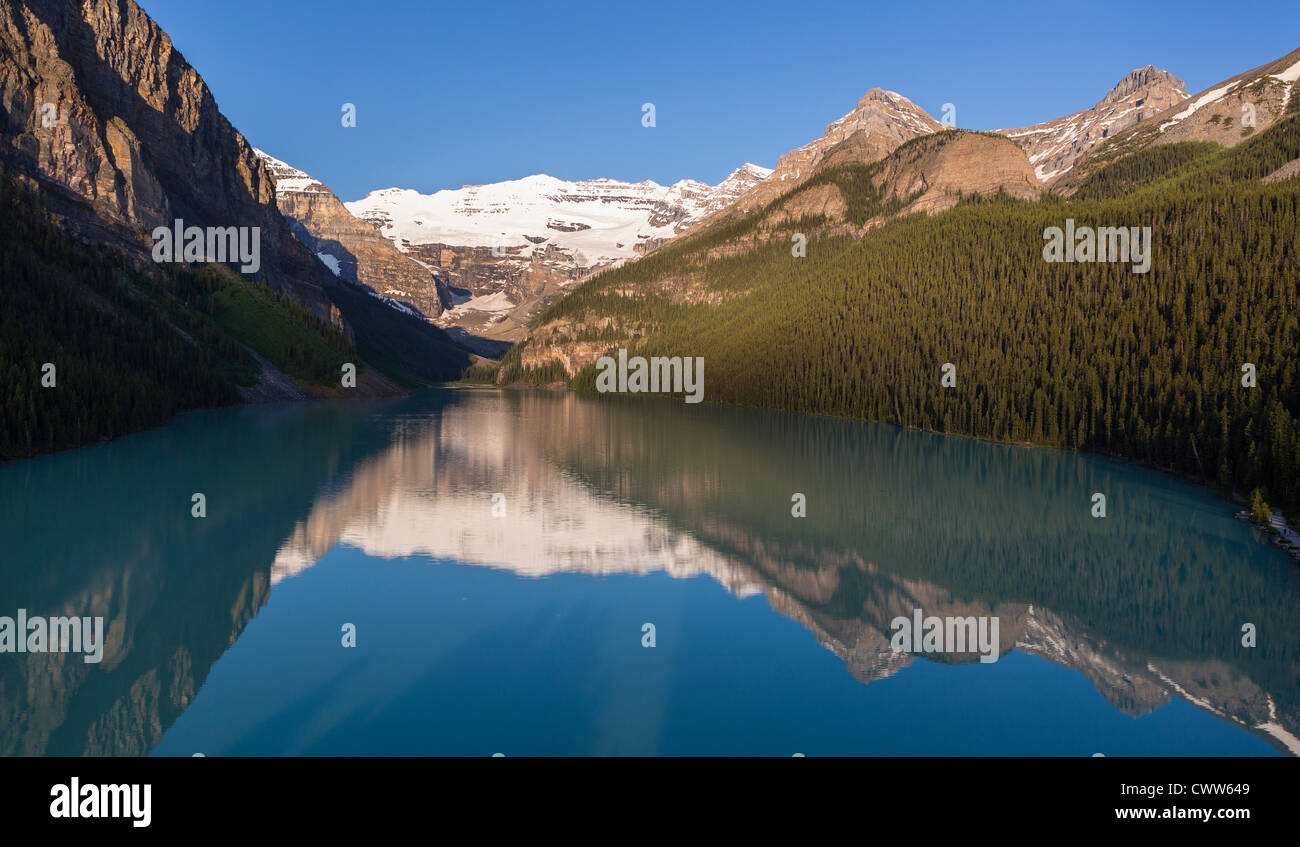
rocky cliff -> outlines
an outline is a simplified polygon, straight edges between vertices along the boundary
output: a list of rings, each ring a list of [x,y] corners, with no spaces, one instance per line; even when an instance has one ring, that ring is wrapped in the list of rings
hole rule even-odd
[[[828,125],[821,137],[781,156],[770,176],[739,197],[723,214],[744,213],[763,207],[784,193],[800,185],[820,170],[849,160],[861,163],[878,161],[911,139],[941,131],[948,128],[901,94],[876,87],[869,90],[859,101],[854,110]]]
[[[1024,152],[1008,141],[990,134],[954,131],[916,142],[903,154],[887,157],[873,181],[887,197],[909,201],[901,214],[923,211],[931,214],[952,207],[962,195],[991,195],[1000,192],[1023,199],[1035,199],[1041,191],[1033,169]]]
[[[1028,155],[1038,179],[1047,183],[1070,171],[1076,163],[1113,135],[1155,115],[1186,98],[1187,92],[1183,81],[1166,71],[1147,65],[1128,74],[1115,85],[1102,100],[1092,107],[1060,118],[1027,127],[997,131],[1020,145]]]
[[[261,267],[251,276],[307,306],[320,317],[329,317],[329,302],[319,284],[315,263],[294,237],[276,209],[273,180],[250,146],[219,110],[209,88],[153,20],[130,0],[0,0],[0,158],[8,168],[36,179],[45,191],[68,201],[67,211],[81,226],[110,227],[121,241],[148,248],[150,230],[182,218],[187,226],[259,227]]]
[[[1069,173],[1056,178],[1053,189],[1067,194],[1096,170],[1133,152],[1155,145],[1189,141],[1208,141],[1231,147],[1270,127],[1286,115],[1295,113],[1300,107],[1300,48],[1275,60],[1222,81],[1200,92],[1180,98],[1150,118],[1111,136],[1106,143]]]
[[[769,169],[746,163],[717,185],[685,179],[666,187],[650,181],[631,183],[610,179],[568,181],[541,174],[504,182],[440,191],[428,196],[410,189],[391,188],[369,193],[365,198],[345,204],[349,212],[371,223],[405,255],[438,274],[452,291],[452,307],[436,319],[439,325],[489,339],[516,341],[524,336],[527,319],[574,284],[594,272],[638,257],[728,206],[768,176]]]
[[[450,295],[440,278],[430,269],[402,253],[371,224],[353,216],[327,186],[304,172],[260,150],[254,150],[273,175],[276,186],[276,204],[298,238],[337,276],[350,283],[367,287],[380,296],[406,303],[430,319],[437,317],[450,302]]]

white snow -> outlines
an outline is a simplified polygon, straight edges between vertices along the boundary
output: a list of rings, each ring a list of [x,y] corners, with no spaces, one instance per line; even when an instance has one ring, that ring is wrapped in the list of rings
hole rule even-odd
[[[316,255],[331,271],[337,277],[341,276],[341,267],[340,262],[337,257],[325,252],[317,252]]]
[[[408,304],[402,302],[379,294],[366,287],[365,292],[392,308],[423,320],[426,319],[419,312]]]
[[[456,319],[464,317],[467,312],[482,312],[502,316],[513,310],[516,306],[503,291],[499,291],[492,294],[469,298],[446,312],[439,318],[439,322],[452,322]]]
[[[1031,129],[1018,133],[1003,133],[1009,138],[1016,138],[1030,135],[1054,132],[1057,131],[1057,127],[1045,127],[1047,128]]]
[[[255,154],[266,162],[274,177],[277,191],[282,192],[315,192],[328,191],[326,187],[306,173],[284,162],[257,148],[253,148]]]
[[[1281,73],[1271,75],[1275,78],[1287,82],[1294,83],[1300,80],[1300,62],[1297,62]]]
[[[1296,93],[1296,84],[1300,79],[1300,62],[1297,62],[1281,73],[1272,75],[1273,78],[1278,79],[1289,84],[1284,94],[1281,106],[1282,112],[1285,115],[1290,100]]]
[[[1120,118],[1136,110],[1136,107],[1131,107],[1108,116],[1106,120],[1102,121],[1101,126],[1108,126]]]
[[[1074,161],[1087,150],[1103,143],[1117,123],[1122,126],[1134,122],[1133,113],[1144,107],[1138,103],[1152,95],[1148,88],[1140,88],[1129,93],[1122,98],[1113,100],[1108,96],[1090,109],[1079,111],[1045,123],[1012,129],[999,129],[994,131],[1008,138],[1015,139],[1026,151],[1038,179],[1044,182],[1071,170]],[[1186,90],[1176,86],[1172,93],[1181,99],[1186,99]],[[1051,163],[1065,158],[1065,165],[1050,171]]]
[[[1174,115],[1171,120],[1161,124],[1158,132],[1164,132],[1166,128],[1174,125],[1190,116],[1204,106],[1221,99],[1232,89],[1240,84],[1240,80],[1235,80],[1223,86],[1205,93],[1184,110]]]
[[[364,198],[344,204],[353,215],[371,221],[403,251],[410,245],[437,244],[466,247],[494,247],[507,250],[510,256],[525,259],[557,246],[576,259],[582,268],[626,260],[636,255],[635,246],[652,238],[668,238],[731,201],[757,182],[772,174],[770,169],[746,163],[717,186],[685,179],[666,187],[650,181],[631,183],[608,179],[568,181],[541,174],[510,181],[423,194],[411,189],[391,188],[372,192]]]

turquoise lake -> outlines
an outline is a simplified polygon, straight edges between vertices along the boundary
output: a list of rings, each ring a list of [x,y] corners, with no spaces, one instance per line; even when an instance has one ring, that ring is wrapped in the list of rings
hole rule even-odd
[[[260,405],[184,415],[169,426],[89,448],[0,467],[0,614],[102,616],[105,645],[99,664],[72,653],[0,653],[0,753],[7,755],[1067,755],[1295,755],[1300,749],[1300,570],[1210,490],[1103,456],[979,442],[860,422],[658,400],[479,389],[433,389],[402,400]],[[918,609],[941,618],[997,618],[998,660],[962,653],[895,652],[891,622]],[[1093,493],[1106,494],[1107,517],[1091,516]],[[206,517],[191,515],[193,494],[206,497]],[[806,517],[791,516],[794,494],[806,501]],[[1254,625],[1255,646],[1242,645],[1245,624]]]

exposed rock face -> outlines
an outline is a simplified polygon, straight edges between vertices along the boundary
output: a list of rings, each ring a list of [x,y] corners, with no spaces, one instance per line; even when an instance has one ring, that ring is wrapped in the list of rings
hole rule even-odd
[[[596,342],[586,342],[558,346],[552,349],[529,348],[521,353],[521,365],[526,368],[533,368],[546,365],[553,360],[559,360],[563,365],[567,373],[575,373],[583,368],[596,362],[600,357],[608,352],[608,345]]]
[[[821,169],[848,161],[868,163],[880,160],[904,143],[916,137],[941,131],[947,128],[901,94],[873,87],[860,100],[854,110],[826,127],[823,136],[781,156],[771,176],[741,196],[726,213],[744,213],[766,205],[783,193],[796,187]]]
[[[1226,146],[1232,146],[1255,132],[1265,129],[1283,116],[1300,86],[1300,48],[1279,59],[1238,75],[1185,99],[1159,115],[1148,130],[1159,136],[1157,143],[1172,143],[1178,141],[1215,141]]]
[[[378,295],[408,304],[427,318],[436,318],[450,302],[450,294],[435,273],[399,251],[371,224],[353,216],[327,186],[300,170],[257,149],[256,154],[265,162],[275,181],[277,206],[301,241],[339,277],[353,284],[368,287]]]
[[[574,265],[573,255],[556,245],[495,248],[460,246],[441,244],[408,245],[407,254],[446,276],[451,298],[450,307],[436,322],[460,340],[457,330],[482,338],[504,342],[515,342],[526,336],[526,324],[529,318],[591,272],[590,268]]]
[[[1111,138],[1069,173],[1055,178],[1053,188],[1067,194],[1092,172],[1125,155],[1153,145],[1190,141],[1209,141],[1230,147],[1269,127],[1296,108],[1295,99],[1300,93],[1300,53],[1298,49],[1278,59],[1225,80],[1195,94],[1181,98],[1148,119],[1119,133],[1111,132]]]
[[[1276,182],[1300,177],[1300,159],[1296,159],[1289,162],[1270,174],[1264,177],[1263,181],[1267,183]]]
[[[952,207],[962,194],[992,195],[1000,191],[1022,199],[1034,199],[1040,194],[1041,188],[1024,151],[1008,140],[978,133],[954,131],[915,143],[915,152],[911,147],[885,159],[884,166],[874,182],[890,197],[908,198],[921,194],[903,210],[904,214],[921,211],[932,214]]]
[[[328,318],[328,300],[317,281],[317,269],[275,208],[273,181],[246,141],[220,112],[206,84],[173,46],[169,37],[131,0],[0,0],[0,154],[6,165],[37,179],[45,188],[81,202],[81,216],[110,222],[124,239],[147,248],[149,231],[182,218],[187,226],[259,227],[261,269],[249,275],[296,299],[323,318]]]
[[[946,130],[915,138],[877,161],[865,136],[857,133],[824,153],[814,169],[814,174],[837,165],[871,163],[875,172],[872,180],[886,199],[907,201],[905,205],[890,214],[935,213],[954,207],[962,195],[992,195],[1001,192],[1020,199],[1036,199],[1043,190],[1023,150],[1009,140],[993,134],[956,130]],[[866,231],[884,222],[887,216],[878,216],[864,222],[848,221],[848,202],[840,185],[819,181],[795,189],[767,208],[751,210],[760,215],[753,231],[709,250],[710,259],[737,254],[776,237],[786,238],[789,225],[802,220],[821,220],[814,232],[861,237]]]
[[[1187,97],[1184,81],[1165,71],[1148,65],[1131,72],[1118,82],[1100,102],[1091,108],[1049,121],[1018,129],[997,130],[1024,148],[1039,180],[1047,183],[1069,171],[1079,159],[1087,155],[1102,142],[1122,130],[1159,113]]]
[[[831,220],[843,220],[847,210],[847,206],[843,194],[836,185],[823,184],[812,187],[793,196],[768,218],[768,224],[776,226],[806,218],[826,217]]]
[[[686,179],[669,186],[604,179],[571,182],[544,175],[423,195],[415,191],[395,188],[372,192],[363,199],[345,204],[349,212],[373,224],[407,256],[437,273],[453,292],[453,306],[436,320],[442,327],[461,329],[486,338],[514,341],[524,337],[527,318],[592,272],[638,257],[727,206],[766,178],[770,170],[746,163],[716,186]]]

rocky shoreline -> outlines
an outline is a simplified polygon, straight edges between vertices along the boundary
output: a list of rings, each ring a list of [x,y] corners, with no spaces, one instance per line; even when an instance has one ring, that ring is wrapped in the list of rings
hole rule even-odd
[[[1261,530],[1272,537],[1273,543],[1291,556],[1300,565],[1300,533],[1288,526],[1287,522],[1281,512],[1273,509],[1270,514],[1270,519],[1267,526],[1258,526]],[[1250,521],[1250,510],[1241,510],[1235,514],[1240,519]]]

